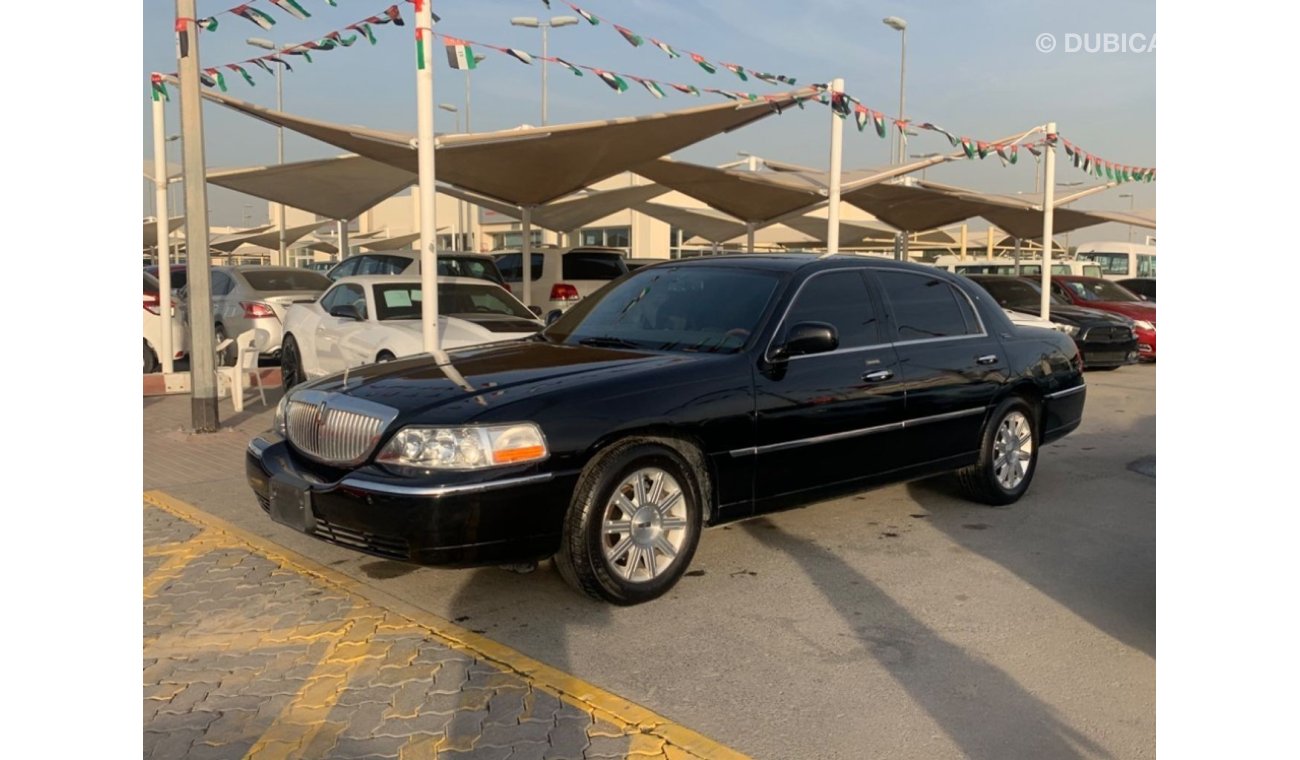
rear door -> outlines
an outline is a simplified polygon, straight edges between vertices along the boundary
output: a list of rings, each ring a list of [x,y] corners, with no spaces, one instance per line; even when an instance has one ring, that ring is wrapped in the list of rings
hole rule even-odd
[[[779,346],[792,326],[803,321],[833,324],[839,337],[839,348],[829,352],[795,357],[755,375],[755,398],[757,422],[755,486],[759,512],[771,507],[761,500],[863,478],[896,468],[899,461],[895,442],[904,412],[904,390],[895,351],[882,332],[883,311],[871,291],[861,268],[818,271],[804,281],[779,326],[773,344]]]
[[[889,320],[888,333],[898,357],[903,383],[907,390],[906,425],[899,443],[916,465],[965,455],[978,450],[985,413],[1005,380],[1008,364],[1001,342],[987,330],[967,294],[941,276],[900,269],[874,269],[873,275],[885,297]]]

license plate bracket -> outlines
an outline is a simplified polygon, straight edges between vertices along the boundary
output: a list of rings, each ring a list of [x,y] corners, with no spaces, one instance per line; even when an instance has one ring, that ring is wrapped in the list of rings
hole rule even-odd
[[[311,491],[306,485],[281,476],[273,476],[269,482],[270,517],[275,521],[303,532],[310,532],[314,529],[315,523],[311,500]]]

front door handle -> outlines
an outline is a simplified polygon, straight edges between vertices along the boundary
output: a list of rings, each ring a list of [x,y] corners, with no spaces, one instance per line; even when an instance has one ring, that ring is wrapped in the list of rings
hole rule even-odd
[[[997,363],[998,357],[995,355],[990,354],[977,357],[976,360],[979,365],[991,365]]]
[[[892,378],[894,373],[888,369],[869,372],[862,375],[862,380],[869,382],[879,382]]]

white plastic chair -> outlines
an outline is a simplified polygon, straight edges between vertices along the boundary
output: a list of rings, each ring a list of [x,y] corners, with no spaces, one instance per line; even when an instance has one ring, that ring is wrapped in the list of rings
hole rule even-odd
[[[243,410],[246,379],[251,375],[259,393],[262,404],[266,405],[265,393],[258,370],[258,358],[269,339],[269,333],[262,329],[253,329],[240,334],[234,339],[226,339],[216,346],[219,358],[232,342],[236,345],[236,362],[234,366],[224,367],[218,366],[218,376],[230,393],[234,410],[239,413]]]

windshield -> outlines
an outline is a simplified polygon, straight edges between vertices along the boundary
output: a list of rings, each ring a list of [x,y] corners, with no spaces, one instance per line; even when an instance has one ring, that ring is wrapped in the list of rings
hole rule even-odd
[[[481,318],[492,315],[536,321],[536,317],[514,298],[496,286],[486,284],[440,283],[438,287],[439,311],[442,315],[464,318]],[[422,293],[421,286],[417,283],[407,284],[378,284],[373,287],[376,306],[376,316],[379,321],[421,319]]]
[[[780,281],[780,273],[731,267],[685,266],[662,266],[640,271],[578,303],[542,334],[550,342],[670,351],[735,353],[747,344]]]
[[[306,269],[288,269],[243,270],[242,274],[252,289],[259,291],[324,291],[332,285],[332,281],[323,275]]]
[[[1128,290],[1108,280],[1098,279],[1083,281],[1073,280],[1066,283],[1069,288],[1084,300],[1093,301],[1136,302],[1141,300]]]

